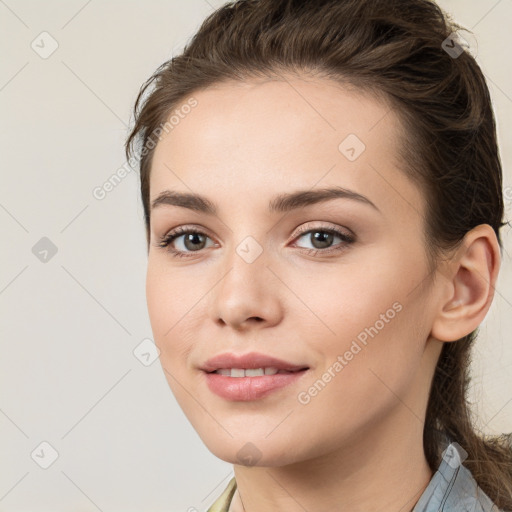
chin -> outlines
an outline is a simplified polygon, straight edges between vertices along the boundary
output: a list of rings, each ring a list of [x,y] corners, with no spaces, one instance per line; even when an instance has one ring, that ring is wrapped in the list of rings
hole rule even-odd
[[[231,464],[249,467],[277,467],[292,464],[299,460],[298,455],[293,448],[277,438],[271,440],[265,440],[263,436],[257,436],[252,442],[246,435],[239,438],[235,437],[222,443],[217,440],[207,439],[203,439],[203,441],[210,452],[218,458]]]

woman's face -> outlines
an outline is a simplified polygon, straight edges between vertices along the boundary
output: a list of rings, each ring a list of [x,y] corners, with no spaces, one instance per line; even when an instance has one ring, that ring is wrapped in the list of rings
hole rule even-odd
[[[269,466],[289,464],[353,445],[393,431],[395,436],[421,430],[428,388],[441,343],[430,338],[435,288],[428,287],[428,271],[423,234],[424,197],[397,166],[398,121],[386,105],[325,80],[306,81],[290,77],[288,81],[225,83],[193,95],[197,102],[161,139],[154,151],[150,182],[150,203],[167,192],[205,197],[216,212],[201,211],[190,201],[163,199],[151,210],[151,235],[147,275],[147,302],[152,329],[167,380],[181,408],[211,452],[230,463]],[[255,352],[283,360],[308,369],[292,376],[213,376],[201,369],[207,360],[221,353],[246,354]],[[178,228],[199,230],[199,235],[179,233],[167,247],[159,246],[160,241]],[[317,192],[332,188],[351,192],[320,201]],[[261,393],[260,382],[287,382],[285,386]],[[233,394],[220,396],[207,383],[215,381]],[[303,192],[296,200],[286,200],[287,195]]]

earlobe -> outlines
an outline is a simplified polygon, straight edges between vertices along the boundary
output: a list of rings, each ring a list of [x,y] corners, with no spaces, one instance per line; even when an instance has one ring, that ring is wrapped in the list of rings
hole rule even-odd
[[[491,226],[487,224],[482,224],[474,228],[466,234],[463,244],[456,251],[456,257],[450,260],[449,267],[444,270],[442,274],[453,276],[446,282],[442,283],[443,289],[440,293],[439,310],[432,326],[431,335],[441,341],[455,341],[467,335],[476,329],[484,319],[490,307],[493,298],[501,261],[500,250],[496,235]]]

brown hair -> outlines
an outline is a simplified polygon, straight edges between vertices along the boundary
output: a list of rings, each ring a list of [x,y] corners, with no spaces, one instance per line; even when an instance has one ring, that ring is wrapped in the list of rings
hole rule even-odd
[[[451,38],[447,47],[444,41],[461,28],[431,0],[239,0],[225,4],[209,16],[181,53],[160,66],[141,88],[134,107],[135,124],[126,141],[126,156],[131,160],[133,141],[138,140],[142,146],[140,161],[141,190],[148,244],[150,231],[149,178],[155,135],[159,136],[173,109],[195,92],[222,81],[262,77],[279,78],[281,71],[328,78],[383,99],[400,119],[403,133],[399,153],[404,171],[422,187],[428,200],[425,221],[426,253],[432,270],[441,256],[458,247],[467,232],[479,224],[488,224],[494,229],[501,249],[500,230],[504,213],[501,164],[497,145],[495,121],[489,92],[482,72],[473,56],[465,50],[457,56],[446,51],[451,47],[457,49]],[[512,450],[509,436],[489,437],[478,431],[472,420],[467,395],[469,381],[470,349],[476,336],[477,330],[459,340],[445,343],[438,361],[427,407],[423,438],[425,454],[432,471],[440,464],[442,442],[447,436],[464,448],[468,455],[464,462],[483,491],[501,508],[512,509]],[[143,99],[152,86],[151,93]]]

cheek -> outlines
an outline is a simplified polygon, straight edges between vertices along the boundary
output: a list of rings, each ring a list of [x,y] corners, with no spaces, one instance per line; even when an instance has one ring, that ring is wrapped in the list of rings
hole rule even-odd
[[[401,276],[405,265],[396,259],[392,263],[383,254],[372,254],[364,259],[358,256],[333,265],[300,270],[294,269],[288,271],[283,278],[285,282],[292,283],[292,289],[300,301],[295,301],[295,310],[291,315],[299,319],[312,336],[315,328],[318,334],[316,338],[321,339],[324,349],[340,350],[354,338],[360,334],[364,338],[365,329],[371,328],[376,322],[379,331],[394,319],[400,306],[397,302],[403,301],[404,294],[400,287]]]
[[[426,328],[424,298],[410,291],[425,276],[422,267],[410,254],[399,259],[394,248],[390,246],[390,250],[370,255],[368,262],[363,259],[328,271],[318,272],[315,279],[307,274],[295,281],[294,290],[309,307],[302,316],[307,322],[301,321],[301,332],[305,333],[304,341],[316,355],[318,363],[317,369],[309,384],[313,384],[320,378],[317,388],[322,390],[324,405],[328,406],[329,398],[351,402],[356,407],[364,398],[364,403],[375,403],[382,399],[392,398],[392,393],[385,387],[405,393],[407,385],[414,377],[414,370],[420,363],[425,338],[428,334]],[[330,388],[330,392],[323,392],[324,387]]]
[[[415,409],[417,400],[410,400],[411,390],[415,388],[415,380],[421,361],[421,345],[411,338],[410,312],[405,304],[398,312],[393,308],[386,324],[384,320],[371,320],[361,329],[360,322],[340,317],[336,326],[339,337],[330,341],[318,338],[318,347],[314,348],[321,351],[321,363],[308,381],[298,390],[299,394],[295,397],[298,404],[295,419],[300,420],[296,426],[298,431],[307,424],[311,425],[311,434],[315,444],[328,444],[365,434],[371,426],[379,424],[394,411],[409,410],[402,404],[407,403],[410,410]],[[386,309],[376,307],[376,311],[386,313]],[[419,416],[422,411],[415,411]]]
[[[173,362],[179,359],[175,356],[179,354],[182,362],[182,355],[188,351],[191,342],[190,337],[183,334],[183,328],[192,329],[191,323],[194,317],[195,311],[193,307],[199,300],[201,295],[200,290],[191,286],[189,280],[180,279],[180,273],[156,261],[149,260],[147,269],[146,284],[146,299],[150,321],[155,343],[159,347],[161,363],[167,368],[176,366]]]
[[[194,402],[187,390],[190,386],[190,369],[186,364],[195,341],[193,333],[197,333],[195,318],[198,312],[198,302],[201,295],[199,290],[190,285],[189,279],[180,279],[180,273],[174,269],[170,270],[168,265],[159,263],[156,259],[148,261],[146,281],[146,297],[149,316],[155,343],[160,352],[159,358],[165,377],[172,392],[181,408],[187,415],[194,412]]]
[[[171,281],[170,276],[167,276],[160,265],[154,263],[150,260],[148,263],[146,279],[146,300],[153,333],[155,337],[155,342],[159,342],[165,333],[173,324],[175,320],[175,314],[174,303],[171,299],[175,286],[174,282],[171,288]]]

